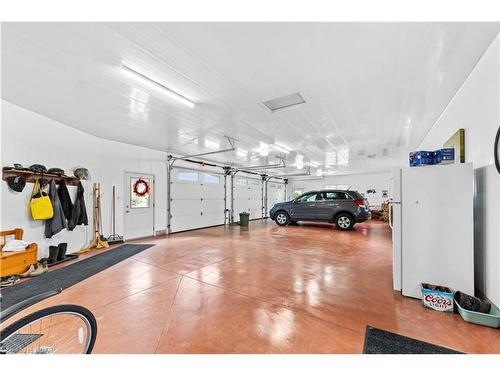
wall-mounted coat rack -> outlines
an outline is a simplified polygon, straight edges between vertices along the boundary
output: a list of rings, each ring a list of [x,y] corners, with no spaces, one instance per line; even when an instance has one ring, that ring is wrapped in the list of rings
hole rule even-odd
[[[27,183],[34,183],[36,179],[43,178],[48,179],[52,179],[56,180],[56,183],[61,180],[64,180],[67,185],[77,186],[80,181],[80,179],[76,177],[72,176],[63,176],[54,174],[33,172],[33,171],[22,170],[10,169],[6,170],[2,170],[3,174],[2,180],[6,181],[8,177],[15,176],[19,176],[24,177]]]

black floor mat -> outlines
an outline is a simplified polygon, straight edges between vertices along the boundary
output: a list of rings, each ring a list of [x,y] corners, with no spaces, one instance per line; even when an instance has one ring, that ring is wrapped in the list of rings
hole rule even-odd
[[[29,345],[44,335],[40,334],[14,334],[6,340],[0,344],[0,353],[5,354],[14,354],[19,352]]]
[[[464,354],[450,349],[400,335],[368,326],[365,333],[364,354]]]
[[[3,299],[1,303],[1,311],[30,297],[61,288],[65,289],[99,272],[147,249],[153,246],[145,244],[126,244],[100,254],[96,255],[59,269],[51,271],[24,282],[16,284],[6,288],[2,288],[1,292]]]

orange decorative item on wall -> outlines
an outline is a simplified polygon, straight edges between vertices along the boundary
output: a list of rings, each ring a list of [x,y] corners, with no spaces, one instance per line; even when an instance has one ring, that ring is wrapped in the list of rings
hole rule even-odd
[[[21,274],[26,271],[30,265],[37,263],[37,250],[38,248],[36,243],[31,243],[24,251],[6,252],[0,251],[0,277],[2,277]],[[12,236],[17,240],[22,240],[23,236],[23,229],[19,228],[13,229],[15,230],[0,231],[1,242],[0,246],[0,250],[9,239],[6,237]]]

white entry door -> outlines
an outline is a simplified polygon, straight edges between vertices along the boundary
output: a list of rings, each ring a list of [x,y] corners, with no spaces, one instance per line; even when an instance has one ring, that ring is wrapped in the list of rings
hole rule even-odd
[[[149,174],[126,173],[124,185],[124,201],[125,205],[124,234],[125,239],[131,239],[150,236],[154,236],[154,176]]]

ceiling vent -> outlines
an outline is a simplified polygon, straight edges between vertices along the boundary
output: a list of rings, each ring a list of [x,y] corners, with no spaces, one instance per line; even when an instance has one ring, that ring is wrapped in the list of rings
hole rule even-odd
[[[267,109],[273,113],[282,110],[290,108],[299,105],[305,104],[306,102],[302,95],[299,93],[292,94],[273,99],[266,101],[262,103]]]

